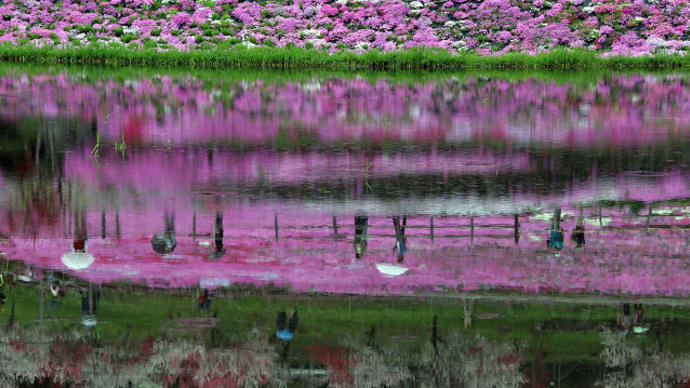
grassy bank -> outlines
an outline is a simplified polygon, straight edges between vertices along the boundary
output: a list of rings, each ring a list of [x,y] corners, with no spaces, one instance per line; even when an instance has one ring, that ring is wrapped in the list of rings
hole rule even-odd
[[[0,58],[1,62],[120,67],[163,67],[193,69],[316,69],[348,71],[353,70],[431,70],[496,69],[534,70],[541,69],[564,70],[639,69],[677,69],[690,67],[690,56],[666,55],[635,57],[616,56],[604,57],[588,50],[555,50],[551,52],[532,56],[525,54],[506,54],[498,56],[482,56],[470,53],[453,54],[444,50],[413,50],[386,53],[372,51],[361,54],[342,52],[330,54],[324,51],[295,48],[281,48],[261,47],[249,49],[241,47],[234,47],[226,50],[194,51],[184,52],[178,51],[158,52],[153,50],[135,49],[113,46],[94,46],[75,48],[66,48],[0,45]]]
[[[58,64],[30,62],[21,63],[17,62],[0,62],[0,74],[12,77],[67,74],[76,77],[84,84],[92,84],[97,81],[110,80],[121,82],[135,80],[142,80],[166,76],[179,81],[188,80],[191,74],[193,80],[203,82],[205,87],[227,89],[229,85],[239,82],[261,82],[265,84],[276,84],[299,83],[335,79],[352,80],[356,79],[374,83],[382,80],[394,85],[403,85],[411,87],[424,84],[454,81],[461,83],[481,77],[516,82],[531,80],[588,87],[597,85],[602,79],[608,81],[614,76],[643,74],[660,77],[669,75],[690,77],[690,66],[642,69],[629,68],[617,69],[590,69],[586,71],[572,71],[556,69],[542,69],[538,72],[528,69],[491,69],[471,68],[456,70],[438,70],[434,71],[414,70],[369,70],[281,69],[269,70],[257,68],[247,68],[240,72],[235,69],[209,69],[203,68],[190,70],[185,68],[147,66],[129,67],[109,67],[72,64]]]

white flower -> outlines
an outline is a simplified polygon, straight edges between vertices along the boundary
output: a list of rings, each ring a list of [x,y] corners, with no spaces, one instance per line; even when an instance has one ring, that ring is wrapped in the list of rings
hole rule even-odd
[[[594,11],[594,7],[592,6],[585,6],[587,7],[583,7],[583,12],[588,13],[593,13]]]
[[[449,28],[451,28],[455,26],[456,24],[456,22],[452,21],[447,21],[446,23],[445,21],[444,27]]]
[[[302,30],[301,33],[302,34],[306,37],[314,36],[318,36],[320,33],[320,31],[316,29],[304,29],[306,30]]]
[[[309,82],[302,85],[303,90],[308,91],[317,91],[321,89],[321,85],[320,82],[316,81],[312,81],[314,82]]]
[[[651,50],[654,50],[659,47],[665,47],[669,46],[669,42],[663,39],[656,36],[651,36],[647,39],[647,43],[651,46]]]
[[[361,41],[357,43],[356,43],[354,48],[356,49],[354,50],[367,50],[369,46],[369,42],[365,42]]]
[[[415,1],[417,0],[410,2],[409,5],[411,9],[419,9],[423,8],[423,4],[419,1]]]
[[[125,26],[124,28],[123,26],[123,33],[128,34],[135,34],[139,32],[139,27],[129,27]]]

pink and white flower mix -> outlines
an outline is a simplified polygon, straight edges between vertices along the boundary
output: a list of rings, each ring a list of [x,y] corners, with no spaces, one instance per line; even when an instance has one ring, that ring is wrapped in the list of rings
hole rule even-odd
[[[93,43],[120,43],[164,51],[223,48],[235,45],[254,46],[290,46],[324,49],[329,51],[346,50],[361,52],[374,49],[383,51],[400,50],[416,47],[441,48],[453,51],[467,50],[486,55],[516,51],[534,54],[560,47],[588,48],[606,53],[634,56],[663,53],[685,54],[690,48],[690,0],[483,0],[426,1],[380,0],[278,0],[256,1],[220,0],[65,0],[61,2],[17,0],[0,7],[0,42],[20,43],[27,40],[36,45],[81,46]]]

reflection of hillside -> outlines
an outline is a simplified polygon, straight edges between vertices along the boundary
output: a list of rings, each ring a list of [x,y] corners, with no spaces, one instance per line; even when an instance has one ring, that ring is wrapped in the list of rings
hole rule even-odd
[[[70,117],[89,123],[94,122],[99,132],[109,141],[125,140],[130,145],[156,145],[230,144],[246,146],[267,145],[281,147],[342,144],[358,144],[363,147],[382,147],[386,144],[461,144],[471,142],[499,144],[525,144],[534,143],[567,148],[625,147],[663,142],[670,136],[687,137],[690,94],[683,76],[612,75],[586,84],[562,84],[534,79],[511,81],[499,78],[469,77],[461,81],[451,78],[429,83],[409,84],[381,81],[373,83],[360,79],[319,78],[310,83],[232,82],[210,86],[192,78],[176,78],[165,76],[133,81],[121,81],[105,78],[90,83],[64,74],[59,75],[5,76],[0,80],[0,116],[15,119],[23,117]]]

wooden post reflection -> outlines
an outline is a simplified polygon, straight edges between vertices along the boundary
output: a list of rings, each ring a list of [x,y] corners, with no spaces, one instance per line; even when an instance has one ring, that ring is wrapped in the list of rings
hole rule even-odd
[[[94,311],[94,304],[93,287],[92,283],[89,283],[88,289],[89,305],[89,312],[93,317]]]
[[[334,233],[334,241],[337,241],[338,235],[338,231],[337,220],[335,215],[333,215],[332,218],[332,222]]]
[[[520,227],[519,220],[519,216],[518,214],[514,214],[514,238],[515,244],[518,244],[520,236],[519,231],[519,225]]]
[[[194,209],[193,213],[192,228],[192,235],[194,240],[196,240],[196,212]]]

